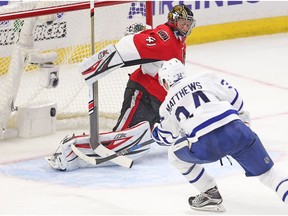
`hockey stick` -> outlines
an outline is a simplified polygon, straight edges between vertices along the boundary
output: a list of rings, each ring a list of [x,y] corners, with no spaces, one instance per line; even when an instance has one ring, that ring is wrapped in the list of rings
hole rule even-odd
[[[115,152],[111,150],[106,148],[102,145],[99,142],[99,120],[98,99],[98,83],[97,81],[91,85],[89,85],[89,102],[88,102],[90,121],[90,133],[91,135],[90,140],[90,144],[91,150],[92,148],[94,152],[102,157],[107,157],[115,154]],[[90,8],[91,30],[91,46],[92,56],[93,56],[95,52],[94,43],[94,0],[90,0]],[[131,168],[133,161],[130,159],[123,156],[119,157],[118,156],[113,159],[111,159],[111,161],[119,165],[124,167]]]
[[[98,82],[96,82],[89,86],[89,100],[88,104],[90,120],[90,135],[91,133],[90,140],[90,145],[93,150],[96,150],[99,145],[100,145],[99,140],[99,121],[98,100]],[[91,50],[92,56],[95,54],[94,41],[94,0],[90,0],[90,14],[91,34]]]
[[[138,143],[139,141],[139,139],[132,143],[131,146],[129,148],[120,150],[115,153],[115,154],[102,158],[92,158],[85,154],[81,151],[74,145],[71,146],[72,149],[75,154],[88,163],[95,165],[98,165],[105,162],[110,161],[120,156],[121,158],[123,155],[127,155],[140,148],[148,145],[154,142],[153,138],[142,143]],[[132,164],[131,165],[132,167]]]

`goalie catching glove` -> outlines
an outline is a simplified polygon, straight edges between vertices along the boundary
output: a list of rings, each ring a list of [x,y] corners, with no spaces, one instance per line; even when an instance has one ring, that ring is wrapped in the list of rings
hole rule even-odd
[[[60,145],[54,154],[50,157],[45,158],[52,168],[59,170],[65,171],[69,171],[74,170],[80,168],[91,167],[95,167],[103,163],[103,165],[114,165],[108,161],[112,158],[110,157],[102,158],[93,151],[90,147],[90,137],[84,134],[77,136],[67,137],[60,142]],[[140,157],[144,154],[147,153],[153,140],[151,138],[150,126],[148,122],[144,121],[128,129],[123,131],[104,133],[99,133],[99,140],[103,146],[114,151],[118,155],[124,155],[134,160]],[[77,152],[72,150],[73,146],[77,148]],[[82,155],[78,156],[79,152]]]

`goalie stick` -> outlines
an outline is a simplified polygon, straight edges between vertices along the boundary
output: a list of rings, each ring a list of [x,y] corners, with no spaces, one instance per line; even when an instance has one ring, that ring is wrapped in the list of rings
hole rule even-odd
[[[132,143],[129,147],[129,148],[119,150],[112,155],[102,158],[98,158],[88,157],[90,156],[83,153],[83,152],[78,149],[75,145],[72,145],[71,147],[74,153],[79,157],[88,163],[95,165],[99,165],[100,164],[114,159],[120,156],[127,155],[140,148],[148,145],[154,142],[154,140],[152,139],[139,143],[142,137],[140,137]],[[103,147],[105,148],[104,145]]]
[[[102,157],[107,157],[115,154],[115,152],[109,149],[104,147],[99,141],[99,122],[98,101],[98,84],[99,83],[95,82],[88,85],[89,89],[89,98],[88,105],[90,120],[90,133],[91,135],[90,140],[90,144],[91,150],[92,148],[94,152]],[[91,31],[91,46],[92,56],[93,56],[95,52],[94,43],[94,0],[90,0],[90,9]],[[131,168],[133,163],[134,162],[130,159],[124,156],[118,156],[110,160],[119,165],[127,168]]]

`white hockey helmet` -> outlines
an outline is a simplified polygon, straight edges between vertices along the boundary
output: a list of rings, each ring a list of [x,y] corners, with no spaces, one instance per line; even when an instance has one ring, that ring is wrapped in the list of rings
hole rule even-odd
[[[168,61],[164,61],[161,67],[158,72],[159,79],[159,83],[164,87],[164,83],[163,80],[165,80],[168,84],[169,86],[173,85],[173,84],[186,76],[185,73],[185,67],[178,59],[174,58],[173,58]]]

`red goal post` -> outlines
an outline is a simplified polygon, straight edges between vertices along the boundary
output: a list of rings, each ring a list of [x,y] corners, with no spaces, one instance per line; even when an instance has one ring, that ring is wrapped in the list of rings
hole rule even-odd
[[[89,9],[90,5],[90,4],[89,0],[85,2],[80,2],[64,4],[61,3],[57,6],[53,6],[45,8],[37,8],[25,11],[26,10],[18,11],[13,11],[13,9],[10,9],[4,10],[4,13],[0,15],[0,21],[4,21],[20,19],[38,16],[42,16],[47,15],[58,13],[69,12],[77,10],[80,10]],[[152,10],[152,2],[147,0],[146,5],[146,24],[152,26],[153,19]],[[102,2],[96,2],[94,3],[94,7],[101,7],[114,5],[128,3],[134,1],[106,1]],[[12,12],[6,12],[9,11],[12,10]]]
[[[91,56],[89,0],[85,2],[57,1],[36,1],[39,3],[30,2],[13,3],[9,5],[0,7],[0,92],[1,96],[0,105],[0,126],[4,129],[17,127],[17,112],[12,109],[37,105],[54,101],[57,105],[57,129],[83,127],[88,127],[89,123],[87,103],[88,97],[88,89],[79,72],[77,66],[85,58]],[[126,27],[137,22],[145,23],[152,26],[152,2],[128,1],[103,1],[94,3],[95,9],[95,52],[111,44],[116,43],[124,34]],[[100,116],[117,118],[120,111],[128,75],[134,67],[116,70],[99,81],[99,106]],[[41,82],[39,65],[27,62],[27,54],[34,53],[57,53],[57,58],[53,62],[59,69],[59,85],[55,88],[45,88]],[[54,14],[57,20],[46,22],[49,17]],[[26,26],[32,20],[33,26]],[[15,56],[15,47],[19,48]]]

